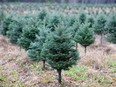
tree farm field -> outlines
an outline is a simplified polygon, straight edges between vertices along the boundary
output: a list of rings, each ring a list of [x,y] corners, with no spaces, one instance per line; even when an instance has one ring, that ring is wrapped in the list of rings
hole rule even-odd
[[[54,4],[48,3],[44,4],[30,3],[0,3],[0,87],[116,87],[116,5],[112,4],[113,5],[96,5],[66,4]]]

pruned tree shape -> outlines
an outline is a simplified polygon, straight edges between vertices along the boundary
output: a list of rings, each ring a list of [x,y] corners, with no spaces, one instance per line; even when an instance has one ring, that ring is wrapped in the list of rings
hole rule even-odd
[[[61,74],[62,70],[65,70],[72,66],[74,64],[76,64],[76,62],[79,58],[78,52],[77,52],[75,48],[74,50],[74,44],[72,40],[71,35],[69,31],[70,30],[65,29],[67,28],[61,25],[58,27],[57,27],[56,31],[52,32],[48,37],[46,41],[46,42],[43,47],[44,47],[42,51],[42,55],[44,55],[46,57],[47,61],[51,66],[53,68],[57,70],[59,78],[58,79],[59,83],[61,83],[61,78],[62,78]]]

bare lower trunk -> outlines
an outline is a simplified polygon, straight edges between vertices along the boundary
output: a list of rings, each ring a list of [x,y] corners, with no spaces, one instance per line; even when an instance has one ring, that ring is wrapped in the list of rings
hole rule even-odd
[[[45,67],[45,60],[43,60],[43,68],[42,68],[44,71]]]
[[[58,71],[57,69],[58,75],[58,82],[61,84],[62,81],[61,70],[60,68]]]
[[[86,45],[85,48],[85,54],[86,56],[87,47]]]

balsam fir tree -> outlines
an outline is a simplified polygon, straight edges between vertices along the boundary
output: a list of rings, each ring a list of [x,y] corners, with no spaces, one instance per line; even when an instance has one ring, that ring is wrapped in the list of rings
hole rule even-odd
[[[14,20],[10,23],[8,28],[10,29],[7,31],[7,36],[10,40],[11,42],[16,44],[18,39],[21,37],[22,30],[22,26],[23,27],[21,23],[19,22],[22,22],[17,20],[19,19],[15,20],[17,19]]]
[[[116,44],[116,15],[112,14],[111,14],[107,22],[106,23],[107,35],[106,34],[107,38],[108,41],[113,43]]]
[[[91,24],[88,26],[91,28],[93,28],[93,26],[95,22],[94,18],[90,15],[87,17],[86,23],[87,23]]]
[[[29,46],[28,54],[29,58],[33,61],[43,61],[43,69],[45,69],[45,60],[46,62],[45,56],[44,58],[41,54],[41,52],[43,48],[43,44],[44,44],[48,33],[48,29],[44,27],[41,27],[40,31],[39,29],[39,33],[40,34],[36,35],[36,39],[34,43],[31,43],[30,48]]]
[[[86,50],[87,46],[92,45],[90,44],[94,43],[95,39],[94,33],[92,29],[90,27],[89,29],[89,24],[83,24],[79,27],[81,28],[76,32],[75,39],[75,41],[82,45],[82,47],[83,45],[85,49],[85,53],[86,55]]]
[[[99,14],[96,19],[95,21],[94,28],[95,33],[101,36],[100,42],[102,46],[103,43],[103,36],[105,32],[105,28],[106,18],[104,14]]]
[[[1,28],[2,26],[1,30],[2,28],[1,33],[2,35],[6,36],[8,29],[9,26],[12,21],[12,17],[5,16],[2,22]]]
[[[48,37],[44,45],[42,46],[44,47],[42,51],[42,56],[43,54],[46,58],[49,65],[50,64],[52,68],[56,69],[58,74],[58,80],[60,84],[61,82],[62,77],[61,74],[62,70],[66,70],[67,69],[73,65],[76,64],[76,63],[79,58],[78,52],[77,52],[75,48],[74,50],[74,43],[73,41],[70,33],[69,30],[67,30],[64,26],[60,25],[56,30],[57,31],[52,32]]]
[[[28,49],[30,45],[30,43],[34,42],[36,38],[36,35],[39,31],[40,30],[36,27],[32,25],[26,25],[23,29],[21,37],[19,38],[17,44],[18,42],[18,45],[26,50],[28,50]]]
[[[66,26],[69,27],[73,26],[73,24],[79,19],[74,15],[66,15],[68,16],[64,17],[65,18]]]
[[[79,14],[79,19],[78,17],[80,24],[81,24],[85,23],[86,19],[86,13],[82,12]]]
[[[61,20],[59,15],[58,15],[54,13],[55,14],[49,15],[48,21],[48,25],[47,26],[51,31],[55,31],[55,27],[57,27]]]
[[[41,20],[42,21],[46,18],[47,14],[48,13],[44,10],[41,10],[37,17],[37,20]]]
[[[72,39],[75,40],[74,38],[76,33],[77,32],[78,32],[80,25],[81,24],[77,21],[75,21],[75,23],[67,29],[71,30],[70,31],[72,35]],[[78,47],[78,43],[76,41],[76,50]]]

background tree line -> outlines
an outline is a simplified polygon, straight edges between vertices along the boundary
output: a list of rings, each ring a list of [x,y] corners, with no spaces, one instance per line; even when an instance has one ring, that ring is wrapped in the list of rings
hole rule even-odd
[[[16,1],[21,2],[51,2],[64,3],[79,3],[92,4],[103,4],[116,3],[116,0],[0,0],[0,2],[18,2]]]

